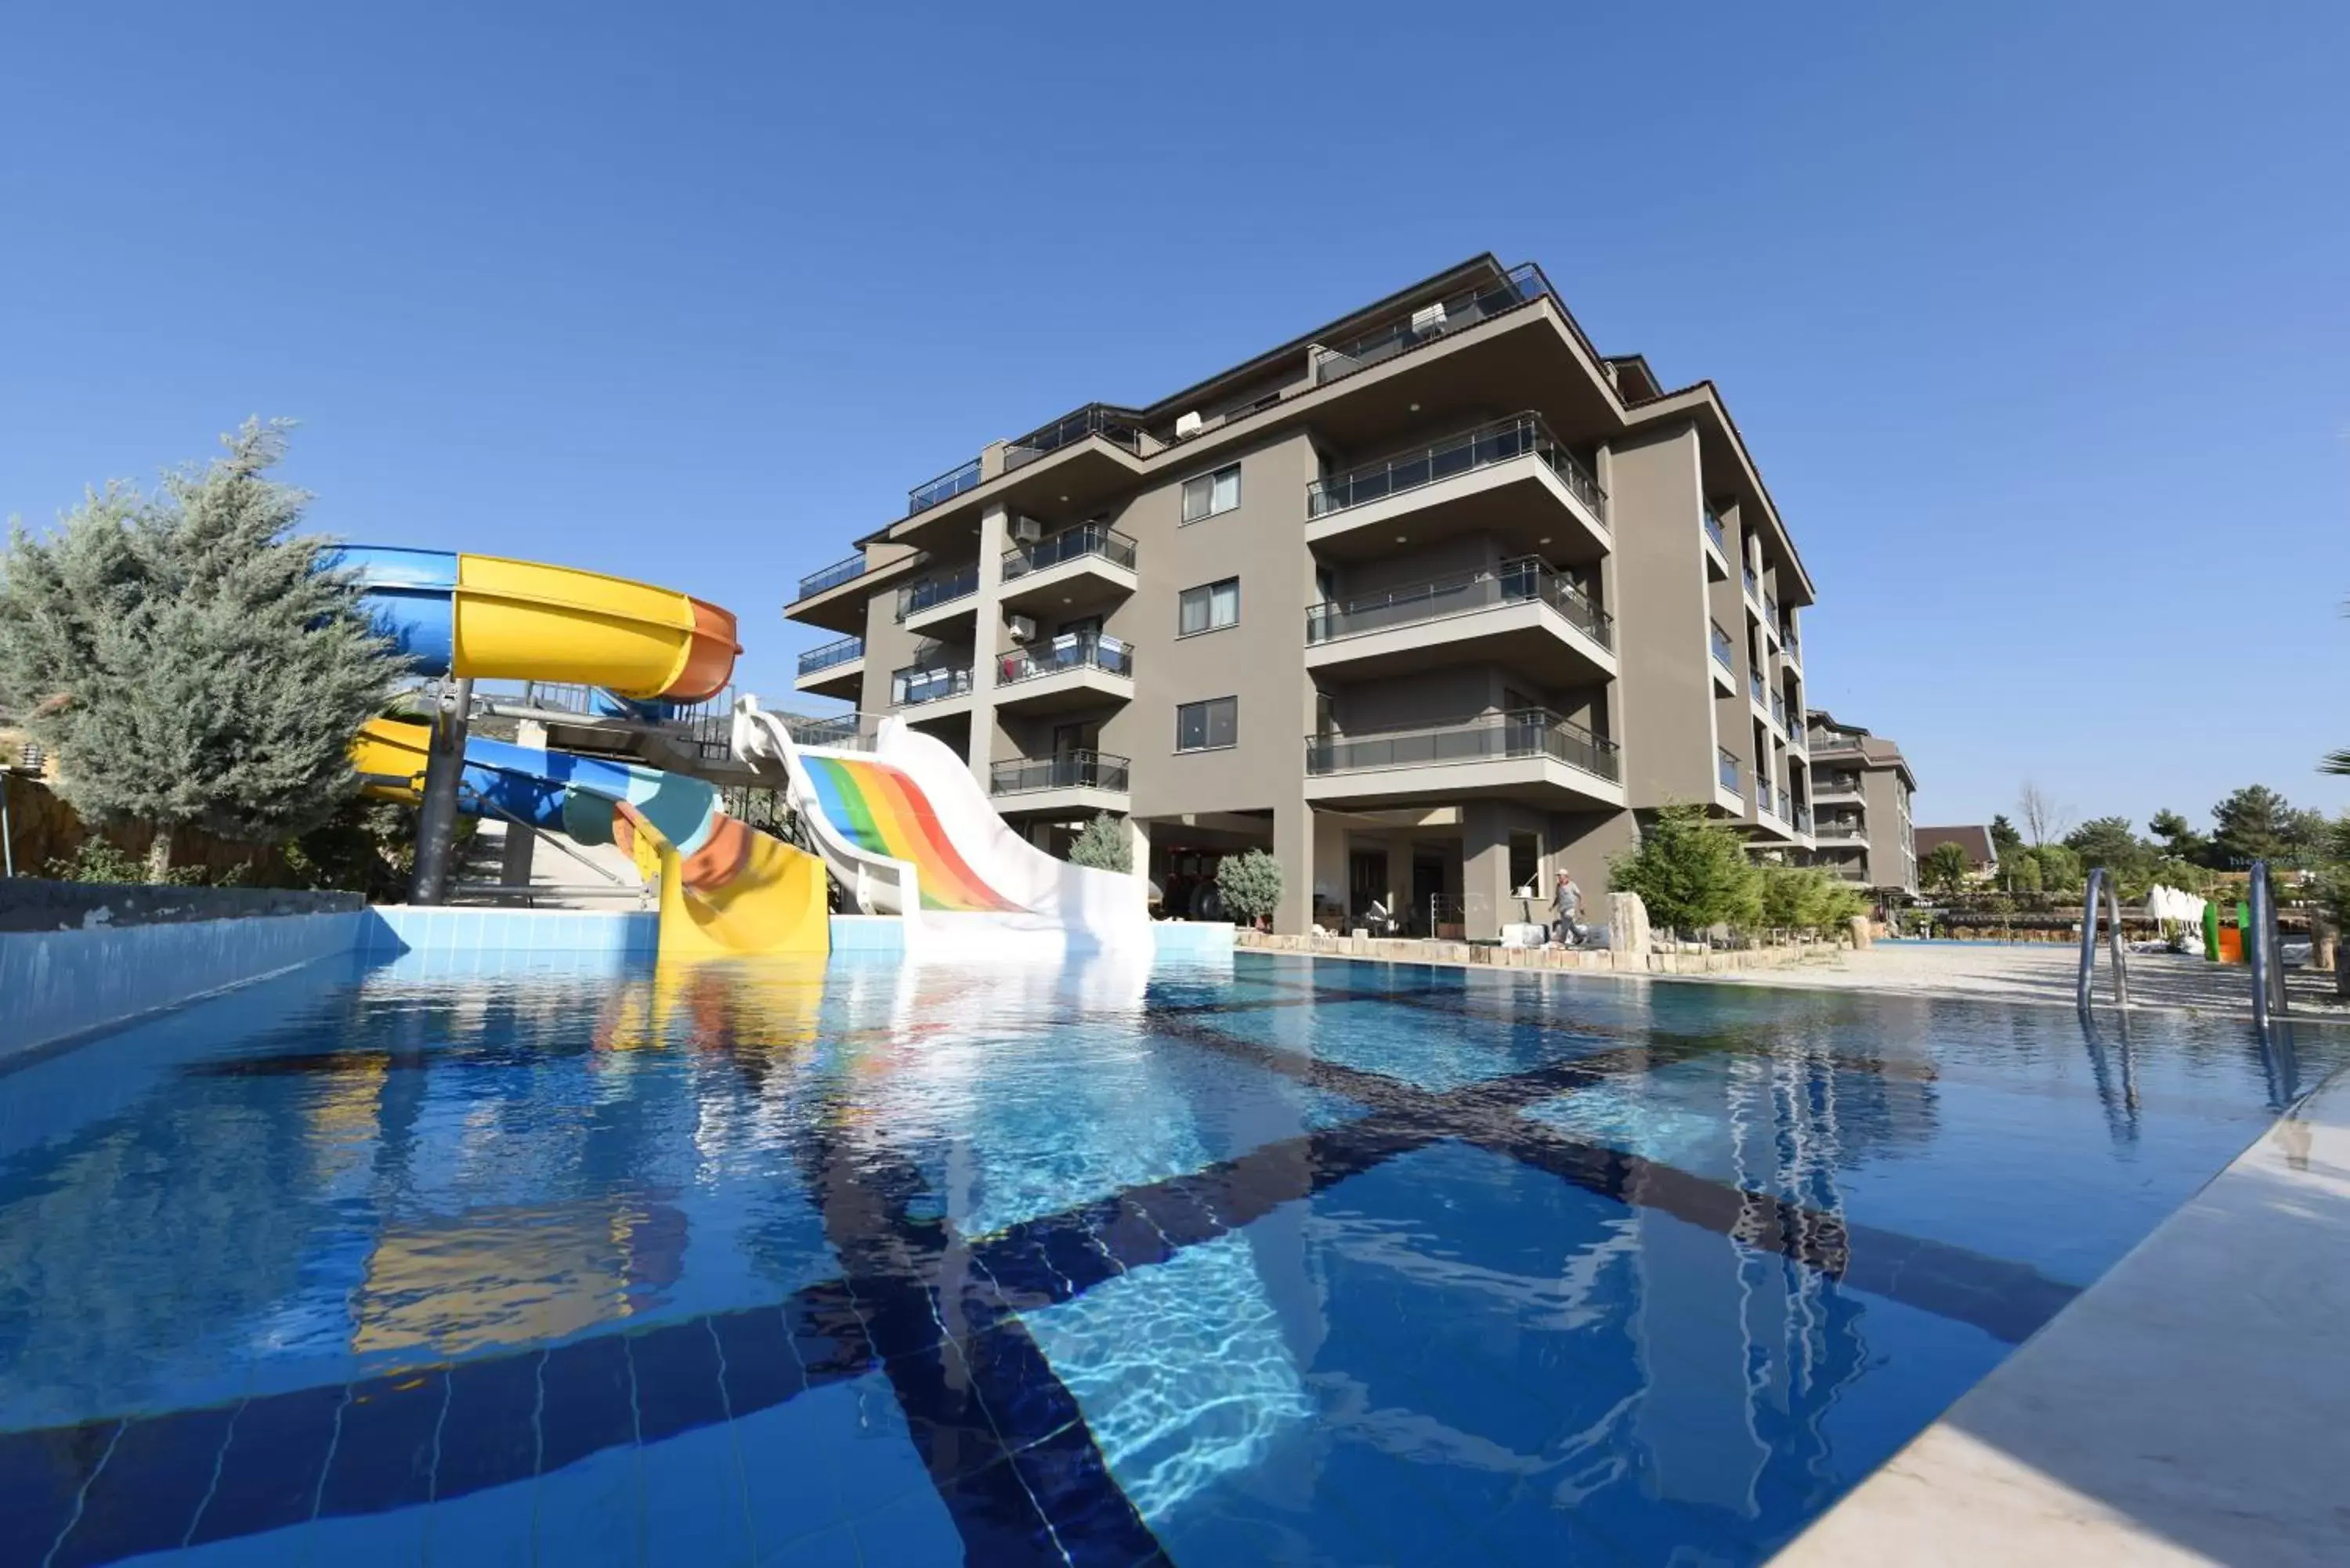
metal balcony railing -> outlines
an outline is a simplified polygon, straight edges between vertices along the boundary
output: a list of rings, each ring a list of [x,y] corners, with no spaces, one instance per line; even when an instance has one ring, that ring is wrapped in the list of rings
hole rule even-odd
[[[1524,456],[1534,456],[1546,465],[1604,525],[1607,520],[1606,494],[1586,469],[1556,440],[1538,415],[1527,412],[1450,436],[1421,448],[1310,483],[1307,500],[1309,520],[1413,490],[1463,473]]]
[[[978,587],[978,566],[974,564],[951,574],[931,578],[900,589],[896,615],[898,620],[902,621],[918,613],[975,595]]]
[[[1725,670],[1734,670],[1734,644],[1729,633],[1714,621],[1711,625],[1711,650],[1714,660]]]
[[[1784,639],[1779,603],[1775,597],[1766,592],[1762,601],[1765,613],[1765,624],[1773,630],[1773,634]]]
[[[1142,443],[1141,416],[1133,410],[1097,403],[1089,404],[1056,421],[1006,443],[1004,456],[1005,472],[1035,462],[1057,449],[1097,435],[1129,452],[1139,454]]]
[[[1718,748],[1718,782],[1721,787],[1734,794],[1742,793],[1741,780],[1741,766],[1737,757],[1725,749]]]
[[[1728,553],[1724,527],[1717,514],[1711,507],[1703,507],[1701,514],[1702,526],[1705,534],[1726,559]]]
[[[1129,569],[1137,564],[1136,541],[1104,524],[1087,524],[1051,535],[1033,545],[1016,546],[1004,553],[1001,579],[1007,582],[1071,561],[1092,556]]]
[[[910,666],[892,672],[891,702],[898,707],[912,706],[970,694],[972,689],[972,671],[970,667],[933,666]]]
[[[1126,794],[1130,789],[1130,760],[1125,757],[1082,750],[1037,758],[1011,759],[992,764],[991,791],[995,795],[1007,795],[1067,788],[1089,788]]]
[[[1814,754],[1846,752],[1859,752],[1863,747],[1858,738],[1833,731],[1821,731],[1811,734],[1808,748]]]
[[[1759,576],[1752,565],[1742,563],[1742,581],[1747,595],[1759,600],[1761,592]]]
[[[1794,823],[1799,831],[1807,835],[1813,832],[1814,818],[1812,807],[1806,803],[1798,803],[1794,806]]]
[[[1331,733],[1305,738],[1306,770],[1311,776],[1356,771],[1545,756],[1612,783],[1621,776],[1617,745],[1544,709],[1528,709],[1484,714],[1448,723],[1356,734]]]
[[[995,679],[999,688],[1079,668],[1092,668],[1118,676],[1132,675],[1132,646],[1118,639],[1091,632],[1064,634],[1042,645],[1001,656]]]
[[[1461,574],[1395,589],[1388,593],[1315,605],[1306,610],[1305,635],[1308,645],[1321,644],[1373,632],[1419,624],[1507,604],[1539,601],[1550,606],[1603,648],[1613,649],[1613,620],[1572,583],[1540,562],[1529,559],[1505,564],[1496,570]]]
[[[912,515],[976,487],[981,480],[981,464],[976,457],[909,492],[908,515]]]
[[[1321,346],[1315,361],[1315,383],[1321,385],[1335,381],[1548,296],[1555,299],[1555,293],[1538,266],[1529,263],[1511,270],[1502,281],[1447,296],[1433,307],[1422,306],[1406,317],[1334,346]]]
[[[797,597],[803,600],[863,576],[868,567],[866,557],[861,554],[836,563],[802,577],[799,581]]]
[[[861,659],[864,649],[861,637],[850,636],[802,652],[798,658],[798,674],[806,676]]]

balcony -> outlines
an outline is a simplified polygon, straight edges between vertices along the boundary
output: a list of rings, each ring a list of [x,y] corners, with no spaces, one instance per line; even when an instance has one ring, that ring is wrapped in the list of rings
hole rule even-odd
[[[997,708],[1038,712],[1080,708],[1128,700],[1133,695],[1132,646],[1118,639],[1091,632],[1064,634],[1041,646],[1019,649],[998,658],[995,677]]]
[[[1801,667],[1801,648],[1791,620],[1781,628],[1782,659],[1790,666],[1800,672]]]
[[[974,612],[975,605],[963,602],[974,598],[978,589],[978,567],[975,563],[952,573],[927,579],[899,590],[895,618],[911,630],[920,630]]]
[[[1010,759],[992,764],[991,794],[1014,802],[1002,809],[1015,815],[1040,815],[1057,811],[1127,810],[1131,767],[1129,759],[1087,750],[1064,753],[1047,757]]]
[[[1808,803],[1797,802],[1794,807],[1793,823],[1798,833],[1808,836],[1814,831],[1814,818],[1813,808]]]
[[[1141,429],[1139,413],[1095,402],[1005,444],[1004,467],[1007,473],[1063,448],[1096,435],[1138,456],[1145,453],[1147,438]]]
[[[1735,666],[1734,643],[1729,633],[1717,621],[1711,624],[1711,640],[1712,673],[1720,696],[1733,697],[1736,691],[1734,671]]]
[[[1405,525],[1450,534],[1492,532],[1504,538],[1512,551],[1565,560],[1593,560],[1608,549],[1606,495],[1582,463],[1557,441],[1536,414],[1523,413],[1441,439],[1422,447],[1309,483],[1306,500],[1308,542],[1329,553],[1379,554],[1387,533]]]
[[[1510,562],[1497,569],[1460,574],[1378,594],[1314,606],[1305,613],[1308,669],[1347,664],[1365,677],[1472,660],[1498,662],[1554,685],[1579,685],[1615,674],[1613,620],[1573,584],[1537,560]]]
[[[1511,270],[1502,281],[1478,289],[1465,290],[1412,312],[1411,317],[1334,346],[1317,346],[1314,369],[1315,386],[1329,384],[1546,296],[1557,297],[1538,266],[1527,264]]]
[[[1068,597],[1055,591],[1080,587],[1117,594],[1131,593],[1136,587],[1136,541],[1107,525],[1097,522],[1072,528],[1006,552],[1002,562],[1003,599],[1007,608]]]
[[[797,599],[804,600],[862,576],[868,569],[867,557],[862,553],[835,563],[799,579]]]
[[[1445,723],[1351,734],[1334,733],[1307,737],[1305,743],[1306,793],[1309,800],[1403,804],[1430,797],[1499,796],[1572,809],[1623,803],[1618,747],[1544,709],[1487,713]]]
[[[1744,591],[1749,601],[1759,605],[1761,595],[1760,578],[1755,569],[1751,564],[1742,563],[1742,570]]]
[[[976,487],[981,483],[981,462],[975,458],[909,492],[908,515],[916,514]]]
[[[1742,772],[1738,758],[1726,749],[1718,748],[1717,760],[1717,783],[1719,788],[1742,799]]]
[[[1764,625],[1774,639],[1784,640],[1783,628],[1780,604],[1775,596],[1766,591],[1763,596]]]
[[[1831,773],[1814,775],[1812,781],[1812,791],[1814,800],[1850,800],[1857,803],[1865,800],[1862,784],[1857,775]]]
[[[909,666],[892,672],[890,701],[895,707],[910,707],[969,698],[972,691],[972,671],[970,666]]]
[[[1851,842],[1865,844],[1866,840],[1865,819],[1856,814],[1846,813],[1822,813],[1815,817],[1812,828],[1815,837],[1822,844]]]
[[[1825,730],[1811,733],[1807,748],[1814,756],[1844,753],[1860,753],[1863,748],[1859,738],[1835,731]]]
[[[1749,668],[1749,691],[1752,703],[1758,708],[1767,710],[1766,683],[1760,669]]]
[[[854,700],[862,683],[863,639],[852,636],[800,653],[795,687],[796,691]]]
[[[1787,727],[1787,707],[1783,695],[1773,691],[1770,697],[1770,709],[1773,723],[1783,733]]]

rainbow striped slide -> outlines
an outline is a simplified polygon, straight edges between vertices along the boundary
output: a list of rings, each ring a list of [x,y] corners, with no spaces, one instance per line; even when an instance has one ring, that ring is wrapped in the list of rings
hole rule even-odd
[[[955,847],[924,794],[898,768],[866,758],[803,753],[803,761],[825,816],[834,828],[868,854],[910,863],[920,868],[920,903],[925,909],[956,912],[1009,912],[1022,908],[989,885]]]

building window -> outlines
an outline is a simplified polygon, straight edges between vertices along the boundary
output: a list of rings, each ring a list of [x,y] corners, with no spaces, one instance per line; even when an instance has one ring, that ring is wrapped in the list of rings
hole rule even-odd
[[[1236,577],[1211,584],[1185,590],[1179,597],[1179,636],[1186,637],[1238,624],[1239,585]]]
[[[1186,480],[1182,488],[1182,523],[1189,524],[1236,508],[1241,497],[1240,464],[1233,465]]]
[[[1186,752],[1227,748],[1236,744],[1237,697],[1224,697],[1178,706],[1176,751]]]
[[[1508,839],[1508,867],[1509,886],[1515,892],[1523,890],[1522,897],[1542,897],[1543,890],[1538,887],[1540,849],[1539,839],[1534,834],[1512,832]]]

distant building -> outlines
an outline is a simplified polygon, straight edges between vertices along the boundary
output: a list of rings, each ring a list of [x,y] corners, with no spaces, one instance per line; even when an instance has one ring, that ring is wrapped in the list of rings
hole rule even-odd
[[[1946,826],[1916,826],[1913,831],[1915,855],[1921,861],[1929,857],[1944,843],[1957,843],[1966,856],[1970,877],[1987,878],[1996,872],[1998,864],[1996,846],[1988,826],[1969,825]]]
[[[1811,710],[1804,720],[1811,766],[1814,842],[1808,863],[1882,895],[1917,896],[1918,851],[1912,828],[1911,802],[1917,781],[1896,743],[1860,726],[1837,722],[1825,711]]]

